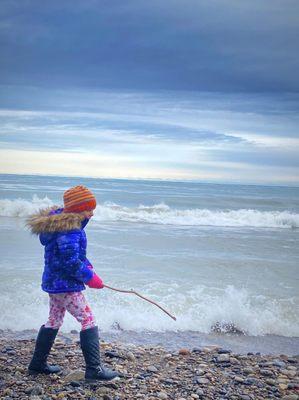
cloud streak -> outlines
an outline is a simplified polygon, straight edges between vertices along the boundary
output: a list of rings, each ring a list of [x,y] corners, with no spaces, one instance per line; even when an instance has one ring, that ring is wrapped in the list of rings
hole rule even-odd
[[[298,181],[298,156],[299,140],[296,135],[297,115],[293,108],[295,97],[287,98],[291,105],[286,111],[286,101],[267,97],[255,96],[256,100],[241,95],[231,96],[229,102],[226,95],[218,94],[213,96],[204,94],[195,96],[187,93],[151,93],[99,92],[90,99],[85,99],[85,92],[81,93],[81,108],[70,92],[64,92],[60,99],[61,105],[56,100],[55,105],[60,111],[50,109],[55,107],[48,103],[47,110],[22,110],[0,109],[0,147],[6,151],[24,152],[23,158],[32,162],[32,168],[27,164],[27,173],[38,167],[33,155],[35,151],[37,160],[43,159],[50,174],[65,171],[60,161],[61,157],[65,157],[66,170],[73,175],[88,174],[86,168],[90,170],[89,174],[97,172],[101,176],[123,177],[127,171],[127,177],[148,177],[182,179],[226,180],[268,183],[293,183]],[[13,167],[4,162],[1,172],[13,172]],[[271,176],[270,169],[281,172]],[[88,166],[82,168],[85,159]],[[113,164],[122,166],[117,169]],[[255,111],[254,104],[259,104]],[[51,163],[50,153],[54,159]],[[40,103],[37,97],[34,102]],[[76,163],[72,159],[81,161]],[[283,177],[284,172],[288,178]]]

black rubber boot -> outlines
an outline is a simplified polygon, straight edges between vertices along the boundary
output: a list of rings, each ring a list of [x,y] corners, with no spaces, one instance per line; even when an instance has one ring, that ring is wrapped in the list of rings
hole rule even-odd
[[[104,380],[106,381],[111,380],[119,376],[118,372],[108,369],[104,368],[101,364],[100,357],[99,336],[98,331],[98,327],[93,327],[80,332],[80,341],[81,347],[85,361],[86,365],[85,379],[90,380]]]
[[[61,369],[57,366],[51,366],[47,364],[47,358],[49,354],[59,329],[45,328],[43,324],[40,329],[36,341],[35,348],[33,356],[28,368],[28,373],[31,375],[44,374],[48,374],[60,372]]]

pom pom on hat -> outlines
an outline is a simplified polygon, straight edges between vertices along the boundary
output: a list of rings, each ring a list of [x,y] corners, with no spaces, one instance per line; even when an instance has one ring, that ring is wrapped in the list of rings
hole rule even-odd
[[[85,187],[80,185],[81,186],[76,186],[71,188],[64,192],[63,198],[64,202],[64,212],[71,213],[71,212],[78,213],[85,211],[90,211],[96,208],[96,198],[90,190]]]

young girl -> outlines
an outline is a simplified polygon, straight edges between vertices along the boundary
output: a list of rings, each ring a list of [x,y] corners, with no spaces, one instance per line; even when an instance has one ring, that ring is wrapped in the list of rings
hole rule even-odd
[[[39,234],[40,242],[45,247],[44,258],[45,263],[42,279],[42,289],[49,294],[49,317],[47,323],[40,328],[37,338],[34,353],[28,369],[29,374],[49,373],[56,373],[60,371],[59,366],[49,366],[46,361],[59,329],[62,324],[66,310],[70,313],[81,323],[80,342],[86,365],[85,379],[110,380],[118,376],[117,372],[106,369],[101,365],[100,356],[98,328],[95,324],[94,316],[82,292],[87,284],[91,288],[100,289],[104,287],[103,282],[94,271],[92,265],[86,256],[87,239],[84,229],[93,215],[93,211],[96,207],[96,199],[92,192],[83,186],[76,186],[64,192],[64,208],[53,207],[52,209],[42,210],[36,215],[31,216],[27,222],[33,234]]]

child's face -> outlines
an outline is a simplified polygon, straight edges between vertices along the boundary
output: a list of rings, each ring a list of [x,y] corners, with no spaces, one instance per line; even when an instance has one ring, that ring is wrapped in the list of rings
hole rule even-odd
[[[82,216],[83,214],[85,218],[90,219],[94,214],[94,210],[89,210],[91,211],[86,211],[82,212]]]

